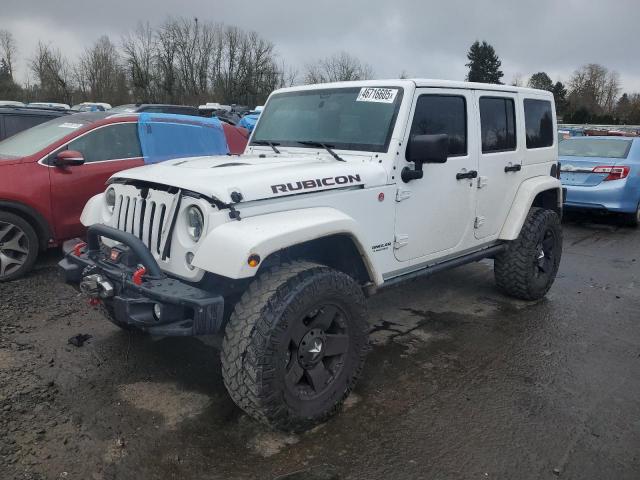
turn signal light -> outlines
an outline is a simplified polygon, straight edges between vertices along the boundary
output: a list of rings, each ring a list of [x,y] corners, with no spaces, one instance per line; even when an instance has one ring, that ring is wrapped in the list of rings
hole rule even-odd
[[[254,268],[258,266],[260,262],[260,256],[256,254],[253,254],[249,256],[248,260],[248,264],[249,266]]]
[[[605,174],[605,173],[609,175],[603,180],[606,181],[617,180],[626,178],[629,174],[630,168],[629,166],[598,166],[592,169],[592,173]]]

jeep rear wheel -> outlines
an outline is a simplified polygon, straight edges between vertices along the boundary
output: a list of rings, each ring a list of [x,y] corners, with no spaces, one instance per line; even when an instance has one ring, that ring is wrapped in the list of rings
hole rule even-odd
[[[24,219],[14,214],[7,212],[0,212],[0,282],[13,280],[20,277],[29,271],[33,266],[37,257],[39,245],[37,235],[32,226]]]
[[[253,282],[237,304],[226,328],[221,357],[225,384],[233,400],[249,415],[273,427],[285,430],[302,430],[324,420],[337,411],[355,384],[361,372],[368,347],[368,328],[364,295],[358,284],[348,275],[321,265],[305,262],[297,262],[277,267],[259,277]]]
[[[555,280],[562,253],[562,234],[559,217],[554,211],[538,208],[532,208],[528,215],[517,239],[509,243],[505,251],[496,256],[494,263],[494,272],[496,283],[499,289],[511,296],[525,300],[534,300],[542,298],[547,292]]]

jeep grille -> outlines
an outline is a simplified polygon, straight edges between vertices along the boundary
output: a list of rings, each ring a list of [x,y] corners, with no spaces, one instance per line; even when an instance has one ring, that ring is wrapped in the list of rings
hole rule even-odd
[[[138,195],[133,196],[124,194],[119,194],[116,198],[116,203],[114,209],[113,226],[118,229],[132,234],[141,240],[151,251],[155,255],[161,255],[162,234],[163,229],[169,220],[167,217],[170,203],[162,200],[164,199],[144,199]]]

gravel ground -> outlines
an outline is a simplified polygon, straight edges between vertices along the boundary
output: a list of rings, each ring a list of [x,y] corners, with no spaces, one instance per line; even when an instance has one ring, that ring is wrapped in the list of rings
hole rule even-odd
[[[370,299],[373,347],[361,382],[339,415],[304,435],[290,435],[269,431],[242,414],[225,394],[214,338],[150,338],[121,331],[101,318],[71,287],[58,282],[55,265],[60,252],[49,252],[29,277],[0,287],[0,479],[291,479],[554,479],[639,479],[640,475],[640,335],[638,324],[640,267],[640,231],[618,226],[613,219],[592,223],[579,218],[565,223],[565,251],[558,278],[546,299],[532,304],[503,297],[495,289],[489,260],[388,290]],[[67,342],[76,334],[92,335],[80,348]]]

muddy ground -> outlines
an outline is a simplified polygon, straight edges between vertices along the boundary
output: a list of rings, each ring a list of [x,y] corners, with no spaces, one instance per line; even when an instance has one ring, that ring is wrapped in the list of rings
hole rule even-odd
[[[72,288],[57,281],[55,264],[60,252],[49,252],[29,277],[0,287],[0,480],[8,479],[323,479],[636,479],[640,478],[640,290],[640,231],[619,226],[613,219],[591,223],[576,219],[565,224],[565,251],[558,279],[546,299],[534,304],[511,300],[495,291],[490,260],[390,289],[369,300],[373,347],[361,382],[339,415],[304,435],[287,435],[269,431],[242,414],[225,393],[214,339],[178,338],[154,339],[121,331],[104,320]],[[92,336],[81,348],[69,344],[67,340],[78,333]]]

